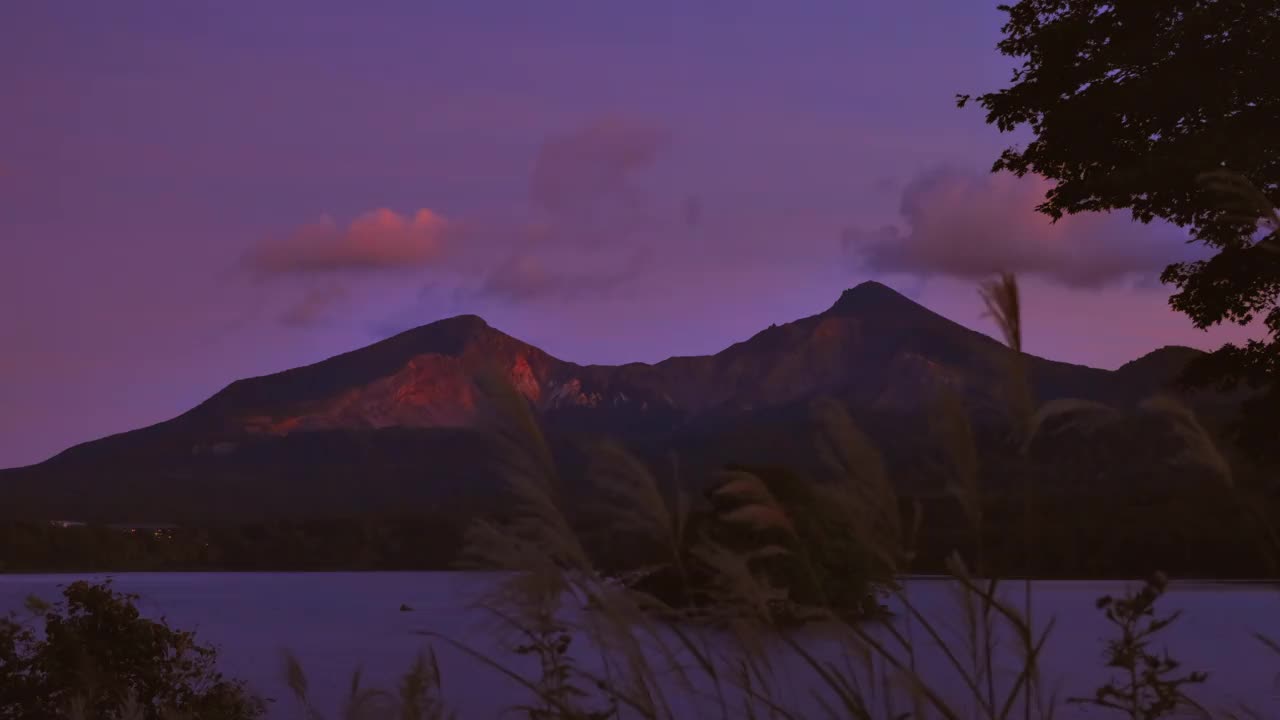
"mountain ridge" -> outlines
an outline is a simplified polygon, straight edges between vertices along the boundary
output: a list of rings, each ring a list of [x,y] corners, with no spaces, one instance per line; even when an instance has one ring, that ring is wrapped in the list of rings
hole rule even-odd
[[[1004,412],[1009,350],[996,340],[944,317],[873,281],[847,290],[825,311],[763,330],[712,355],[673,356],[653,364],[582,365],[561,359],[495,328],[477,315],[459,315],[412,328],[367,346],[288,370],[235,381],[181,415],[147,427],[76,445],[39,464],[0,471],[0,480],[32,514],[91,507],[109,493],[141,492],[154,507],[176,514],[191,496],[236,507],[236,498],[278,493],[264,508],[297,506],[285,487],[317,492],[316,477],[328,477],[330,502],[341,505],[351,492],[368,492],[390,503],[409,497],[429,498],[465,487],[492,487],[492,480],[478,481],[485,458],[485,401],[474,380],[478,374],[497,370],[526,398],[550,434],[613,435],[626,442],[660,443],[767,427],[789,434],[800,407],[816,397],[829,396],[870,417],[921,417],[943,387],[958,393],[977,418],[995,422]],[[1126,406],[1168,385],[1170,369],[1186,351],[1164,348],[1113,372],[1026,355],[1029,375],[1039,398],[1074,397]],[[111,496],[113,514],[143,512],[131,498]]]
[[[617,376],[633,384],[703,385],[711,374],[733,370],[734,359],[755,354],[784,353],[805,342],[837,345],[858,339],[849,335],[872,330],[884,334],[935,339],[944,332],[952,335],[951,344],[962,343],[962,348],[933,346],[924,350],[908,349],[905,362],[919,362],[922,368],[937,367],[937,361],[923,355],[961,351],[989,355],[1006,353],[1004,346],[993,338],[941,316],[877,281],[867,281],[844,291],[828,310],[780,325],[776,324],[710,355],[676,355],[654,363],[632,362],[618,365],[582,364],[560,359],[493,326],[476,314],[460,314],[408,329],[366,346],[283,371],[235,380],[194,407],[169,420],[73,445],[43,462],[49,462],[79,448],[122,436],[193,421],[207,431],[210,417],[230,414],[265,433],[305,430],[305,423],[275,422],[253,411],[269,403],[308,404],[330,393],[395,377],[398,373],[447,375],[459,383],[463,372],[478,372],[484,365],[506,365],[509,377],[535,404],[548,389],[553,403],[595,404],[606,398],[582,390],[583,376],[593,385],[607,384]],[[1092,373],[1130,374],[1157,363],[1166,373],[1170,364],[1202,353],[1182,346],[1165,346],[1111,371],[1029,355],[1034,362]],[[414,359],[428,356],[465,359],[461,367],[413,367]],[[683,398],[686,408],[697,412],[717,403],[715,398]],[[768,405],[818,388],[804,388],[802,392],[778,391],[763,399]],[[442,424],[465,424],[455,408],[436,419]],[[395,414],[367,420],[375,427],[397,425]],[[471,407],[477,399],[459,390],[452,399],[459,404]],[[673,381],[669,376],[692,372],[698,376],[692,383]],[[399,400],[411,402],[416,398],[401,394]],[[684,396],[699,394],[684,387]],[[348,412],[346,422],[357,420]]]

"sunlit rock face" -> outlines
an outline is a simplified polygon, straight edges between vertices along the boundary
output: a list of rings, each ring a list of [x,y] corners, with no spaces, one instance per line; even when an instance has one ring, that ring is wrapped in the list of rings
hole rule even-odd
[[[557,370],[565,365],[539,350],[483,325],[472,326],[469,336],[441,351],[409,355],[389,373],[331,393],[241,416],[244,430],[253,434],[281,435],[316,430],[349,429],[464,427],[474,426],[480,418],[482,397],[474,379],[481,373],[499,373],[516,391],[536,406],[541,404]]]
[[[517,354],[508,373],[508,379],[515,390],[535,404],[539,402],[542,395],[541,381],[530,364],[525,354]]]
[[[584,392],[581,379],[573,377],[561,383],[552,383],[546,406],[550,408],[575,407],[585,407],[594,408],[599,407],[603,396],[598,392]]]
[[[245,417],[245,429],[252,433],[282,435],[294,432],[346,428],[376,429],[395,426],[416,427],[450,427],[467,426],[475,419],[477,404],[476,390],[459,358],[436,355],[421,355],[413,358],[398,372],[365,385],[344,391],[333,397],[299,408],[293,413]]]

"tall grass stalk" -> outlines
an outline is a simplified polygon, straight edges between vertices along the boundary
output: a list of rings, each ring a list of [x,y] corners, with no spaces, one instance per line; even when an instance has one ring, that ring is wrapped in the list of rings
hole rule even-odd
[[[1023,319],[1021,314],[1022,302],[1016,277],[1010,273],[1002,273],[999,277],[980,286],[979,292],[988,310],[988,315],[994,318],[1010,351],[1009,383],[1011,388],[1010,407],[1016,438],[1025,455],[1034,437],[1036,413],[1033,409],[1035,401],[1031,380],[1028,374],[1022,342]],[[1033,489],[1030,473],[1023,468],[1023,493],[1024,607],[1029,627],[1033,622],[1031,569],[1032,565]],[[1035,688],[1034,671],[1024,691],[1024,719],[1030,720],[1032,699]],[[1031,633],[1023,634],[1023,650],[1027,663],[1033,663],[1035,656],[1032,652]],[[991,589],[995,590],[994,580]]]

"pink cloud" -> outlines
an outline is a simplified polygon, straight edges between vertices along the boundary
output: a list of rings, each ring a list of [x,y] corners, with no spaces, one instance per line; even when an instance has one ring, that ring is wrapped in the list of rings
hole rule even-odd
[[[265,274],[308,274],[352,270],[383,270],[422,266],[430,263],[440,256],[449,222],[439,214],[424,207],[409,217],[383,207],[361,215],[344,228],[337,225],[332,218],[325,216],[317,223],[300,228],[285,238],[266,241],[251,252],[244,260],[250,268]]]
[[[890,225],[873,232],[855,228],[845,230],[841,238],[844,251],[870,271],[979,279],[1003,270],[1038,276],[1073,287],[1095,287],[1135,277],[1152,283],[1167,264],[1198,257],[1177,228],[1163,224],[1141,225],[1122,213],[1095,213],[1067,216],[1055,223],[1035,209],[1051,186],[1047,180],[1033,176],[1018,178],[1010,173],[980,174],[942,168],[918,175],[903,187],[899,208],[906,230]]]

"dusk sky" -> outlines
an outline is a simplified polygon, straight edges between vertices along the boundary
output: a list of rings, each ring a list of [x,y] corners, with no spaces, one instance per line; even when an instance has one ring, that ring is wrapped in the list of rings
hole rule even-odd
[[[1046,357],[1111,369],[1164,344],[1213,347],[1249,334],[1239,327],[1202,332],[1167,307],[1168,290],[1155,280],[1166,263],[1201,252],[1171,226],[1134,224],[1125,214],[1070,217],[1054,225],[1032,211],[1047,185],[987,172],[1001,149],[1026,137],[1000,134],[977,108],[956,109],[953,95],[1005,86],[1014,62],[995,51],[1003,18],[993,3],[974,0],[723,2],[491,1],[128,3],[47,0],[5,3],[0,11],[0,468],[40,461],[72,444],[166,420],[236,380],[310,363],[444,317],[468,312],[567,361],[609,363],[715,352],[768,326],[823,311],[848,287],[876,278],[964,325],[993,334],[974,287],[996,269],[1023,275],[1027,350]]]

